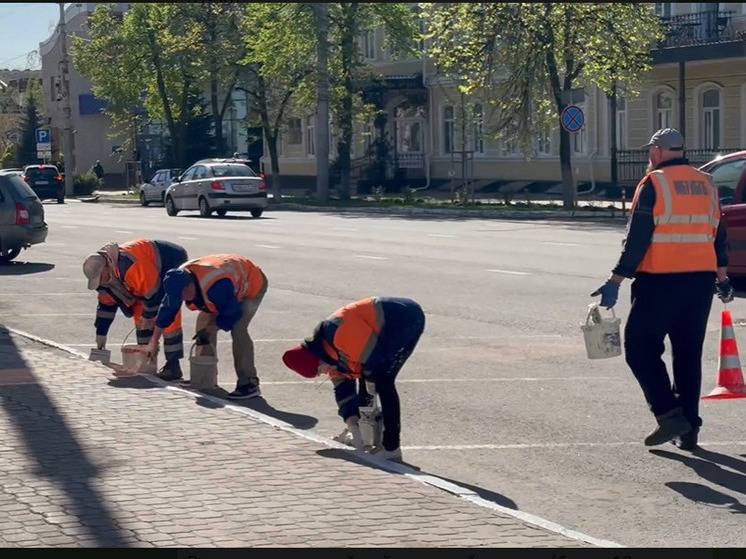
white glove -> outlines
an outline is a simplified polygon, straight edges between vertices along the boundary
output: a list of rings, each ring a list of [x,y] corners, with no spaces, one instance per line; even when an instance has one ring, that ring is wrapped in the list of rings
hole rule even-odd
[[[96,338],[96,344],[98,349],[101,350],[105,349],[106,346],[107,336],[103,335],[97,335]]]

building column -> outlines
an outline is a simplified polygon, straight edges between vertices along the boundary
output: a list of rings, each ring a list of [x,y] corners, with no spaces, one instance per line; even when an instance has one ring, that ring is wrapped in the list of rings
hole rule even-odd
[[[679,69],[678,73],[679,83],[679,130],[686,140],[686,98],[685,75],[685,67],[686,63],[685,60],[679,60]]]

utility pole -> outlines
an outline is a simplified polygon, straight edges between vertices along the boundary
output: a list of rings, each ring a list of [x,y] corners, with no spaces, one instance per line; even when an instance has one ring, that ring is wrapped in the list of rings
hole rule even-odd
[[[329,24],[328,5],[323,3],[313,3],[316,24],[318,64],[317,73],[317,113],[315,135],[315,143],[317,175],[317,200],[327,202],[329,194],[329,87],[328,60],[328,28]]]
[[[59,27],[62,60],[60,64],[63,108],[63,148],[65,171],[65,193],[68,197],[74,195],[74,179],[75,167],[74,140],[72,128],[70,95],[69,72],[69,59],[67,47],[67,37],[64,8],[64,2],[58,3],[60,16]]]

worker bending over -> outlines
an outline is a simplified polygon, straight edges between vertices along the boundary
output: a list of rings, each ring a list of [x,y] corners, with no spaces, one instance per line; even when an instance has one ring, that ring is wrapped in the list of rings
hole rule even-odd
[[[183,301],[190,310],[200,310],[196,323],[197,356],[213,354],[217,346],[217,329],[231,332],[234,363],[238,380],[235,390],[227,396],[232,399],[246,399],[260,396],[259,380],[255,366],[253,342],[248,332],[248,326],[259,308],[268,287],[268,281],[262,270],[247,258],[236,254],[219,254],[193,259],[168,272],[164,280],[165,296],[157,312],[155,332],[151,341],[150,352],[156,351],[158,340],[163,330],[179,312]]]
[[[151,340],[156,313],[164,295],[163,279],[167,271],[180,265],[188,259],[186,249],[168,241],[137,239],[120,245],[111,242],[86,258],[83,265],[84,274],[88,280],[88,289],[98,290],[98,304],[95,322],[97,348],[105,349],[108,332],[118,309],[126,316],[134,319],[138,345],[147,345]],[[176,313],[164,327],[164,350],[166,361],[158,376],[166,380],[175,380],[183,377],[179,361],[183,356],[183,339],[180,313]]]
[[[312,336],[283,355],[283,362],[291,369],[308,379],[326,373],[332,380],[339,413],[353,435],[353,444],[359,449],[364,448],[359,428],[359,406],[368,404],[368,395],[363,381],[359,395],[356,389],[356,379],[362,379],[374,387],[380,398],[384,430],[381,448],[373,450],[378,456],[393,460],[401,460],[400,437],[400,404],[395,382],[397,375],[413,351],[424,329],[425,317],[422,309],[414,300],[389,297],[372,297],[349,304],[318,324]]]

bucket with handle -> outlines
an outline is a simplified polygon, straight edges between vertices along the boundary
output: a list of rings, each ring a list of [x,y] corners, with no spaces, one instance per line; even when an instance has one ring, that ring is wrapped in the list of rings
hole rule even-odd
[[[132,374],[154,374],[157,370],[157,352],[150,360],[148,358],[146,345],[126,344],[125,343],[134,330],[134,327],[127,335],[124,340],[121,347],[123,369]]]
[[[190,367],[190,387],[197,389],[214,389],[217,385],[218,370],[217,366],[218,360],[214,346],[210,346],[213,351],[213,355],[194,355],[197,343],[193,343],[190,349],[189,363]]]
[[[581,329],[584,335],[584,338],[588,359],[604,359],[618,356],[622,354],[620,328],[621,320],[617,318],[612,308],[612,318],[603,318],[598,304],[591,304],[588,308],[588,312],[585,324],[581,325]]]
[[[90,361],[99,362],[106,364],[110,362],[111,355],[111,351],[107,349],[92,348],[90,351],[89,358]]]
[[[381,409],[379,405],[374,383],[366,381],[366,387],[367,391],[372,398],[372,403],[368,406],[359,406],[359,425],[362,438],[366,448],[371,448],[380,447],[382,443],[383,426]]]

